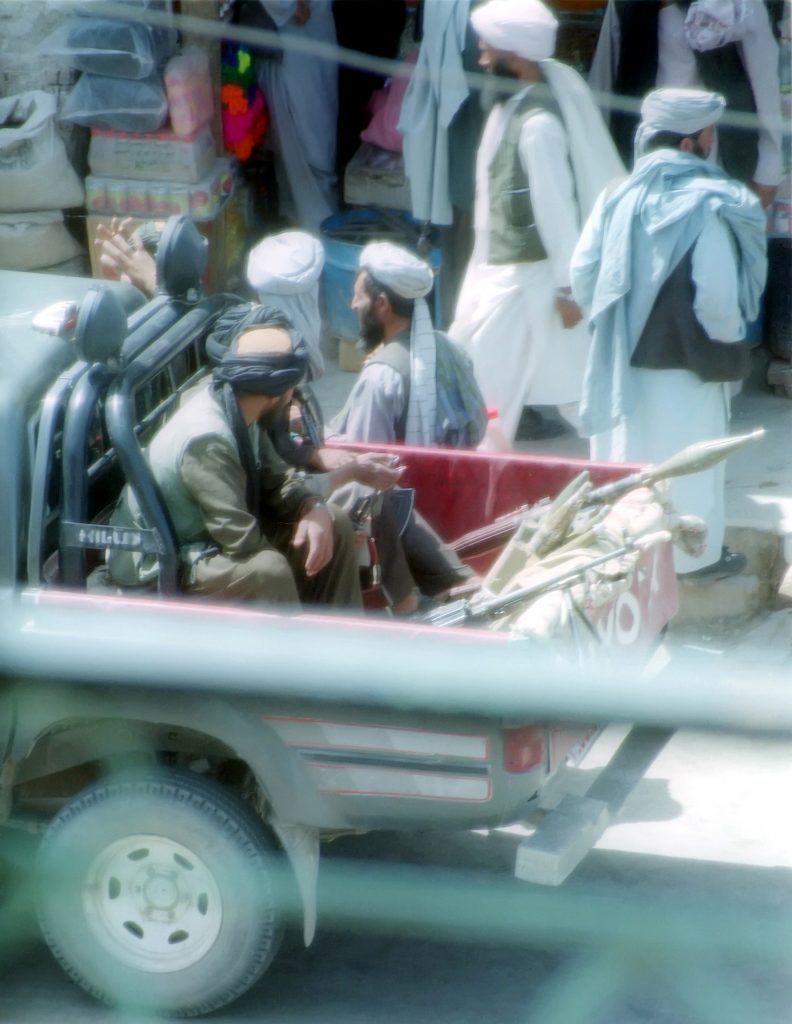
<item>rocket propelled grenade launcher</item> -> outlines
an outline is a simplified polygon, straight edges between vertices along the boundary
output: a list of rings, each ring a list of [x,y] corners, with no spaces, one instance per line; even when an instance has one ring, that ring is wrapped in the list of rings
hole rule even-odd
[[[760,440],[766,435],[761,426],[747,434],[694,443],[657,464],[650,465],[611,483],[587,492],[588,472],[580,473],[553,502],[519,510],[495,524],[504,540],[512,536],[531,513],[535,516],[536,530],[528,546],[533,553],[541,557],[544,550],[552,550],[562,542],[571,525],[570,514],[577,510],[612,504],[633,489],[652,486],[660,481],[709,469],[749,443]],[[482,600],[480,594],[445,605],[427,614],[423,620],[439,626],[471,624],[495,619],[516,605],[549,590],[568,586],[582,579],[589,570],[671,536],[655,534],[642,538],[633,538],[622,547],[592,559],[585,564],[564,570],[522,588]],[[454,545],[458,552],[464,541],[472,548],[478,539],[475,534],[487,532],[487,542],[494,543],[493,526],[467,535]]]
[[[662,462],[648,466],[636,472],[614,482],[592,490],[587,498],[587,504],[611,502],[633,488],[641,486],[651,486],[662,480],[698,472],[711,468],[747,444],[762,439],[766,432],[762,426],[749,433],[706,441],[698,442],[686,447]]]
[[[591,490],[584,500],[584,507],[600,504],[610,504],[632,489],[643,486],[651,486],[663,480],[702,471],[710,468],[748,444],[762,439],[765,435],[765,428],[759,427],[746,434],[699,442],[686,447],[660,463],[649,465],[616,481]],[[550,507],[549,503],[543,501],[533,506],[524,506],[500,518],[490,525],[470,532],[457,539],[453,544],[455,551],[462,557],[472,557],[507,541],[529,514],[539,522]]]

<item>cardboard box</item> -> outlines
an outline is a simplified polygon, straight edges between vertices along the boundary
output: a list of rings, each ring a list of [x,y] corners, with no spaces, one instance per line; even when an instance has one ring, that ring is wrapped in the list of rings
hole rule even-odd
[[[140,180],[89,175],[85,178],[86,206],[89,212],[109,216],[122,216],[166,218],[173,214],[187,214],[197,221],[213,218],[222,203],[233,190],[234,181],[230,158],[218,158],[213,161],[209,173],[196,183],[179,183],[160,179]]]
[[[216,155],[214,139],[210,128],[206,127],[192,136],[182,137],[168,131],[142,134],[92,129],[88,155],[88,162],[92,174],[99,177],[191,183],[197,182],[209,172]]]
[[[344,200],[351,205],[384,207],[406,212],[411,212],[411,200],[409,184],[405,174],[403,157],[399,154],[390,153],[364,142],[345,168],[344,177]]]

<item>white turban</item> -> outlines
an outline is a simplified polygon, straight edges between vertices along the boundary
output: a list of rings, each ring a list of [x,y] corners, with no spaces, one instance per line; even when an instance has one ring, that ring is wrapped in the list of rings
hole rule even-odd
[[[476,32],[485,43],[494,49],[514,53],[530,61],[537,62],[550,58],[555,51],[558,22],[549,9],[539,0],[490,0],[472,12],[471,22]]]
[[[377,282],[403,298],[414,300],[410,337],[410,388],[405,429],[405,439],[408,444],[433,445],[435,436],[436,394],[436,344],[434,330],[425,297],[431,290],[433,283],[433,273],[429,264],[402,247],[386,242],[374,242],[364,247],[359,258],[359,267],[370,274]]]
[[[300,231],[289,231],[266,237],[249,252],[246,273],[248,283],[256,290],[260,303],[278,308],[288,316],[296,330],[302,335],[308,347],[310,364],[313,378],[320,377],[324,370],[324,361],[320,347],[322,325],[319,307],[319,280],[325,261],[325,255],[321,243],[311,235]]]
[[[247,262],[246,277],[252,288],[270,293],[290,295],[306,290],[318,280],[324,265],[325,255],[321,243],[311,235],[301,231],[288,231],[265,238],[250,251]]]
[[[403,298],[415,300],[424,297],[431,291],[433,284],[433,273],[429,264],[404,248],[387,242],[373,242],[364,247],[359,258],[359,268],[368,272],[381,284]]]
[[[685,136],[696,134],[720,120],[725,108],[725,98],[717,93],[691,88],[669,88],[656,89],[646,96],[641,107],[641,121],[636,134],[635,145],[636,156],[643,156],[651,139],[660,132],[669,132]]]

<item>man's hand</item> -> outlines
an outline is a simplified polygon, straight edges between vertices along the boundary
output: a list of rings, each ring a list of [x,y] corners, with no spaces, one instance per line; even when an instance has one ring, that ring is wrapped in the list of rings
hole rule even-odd
[[[345,449],[323,448],[317,451],[311,463],[315,468],[330,474],[330,490],[334,490],[351,482],[355,482],[371,487],[376,490],[387,490],[395,486],[406,468],[399,465],[397,457],[381,453],[368,453],[356,454]]]
[[[355,461],[355,453],[343,449],[323,447],[315,451],[310,463],[312,467],[321,472],[330,472]]]
[[[583,318],[583,314],[580,308],[572,298],[557,293],[555,303],[555,307],[560,317],[562,324],[565,329],[570,329],[576,326]]]
[[[294,17],[297,25],[302,26],[310,19],[311,13],[309,0],[296,0],[296,7]]]
[[[110,224],[100,223],[97,228],[94,244],[100,251],[100,264],[112,271],[119,279],[135,286],[151,299],[156,291],[156,263],[152,256],[138,244],[133,232],[133,222],[131,218],[112,218]]]
[[[329,563],[333,555],[333,525],[331,516],[324,505],[316,504],[299,520],[292,543],[295,548],[305,547],[304,567],[307,577],[313,577]]]
[[[354,481],[369,486],[377,490],[388,490],[397,484],[406,467],[399,465],[397,457],[379,453],[364,453],[356,456],[354,468]]]
[[[752,180],[748,186],[757,196],[760,200],[763,209],[767,210],[774,201],[778,190],[778,186],[764,185]]]

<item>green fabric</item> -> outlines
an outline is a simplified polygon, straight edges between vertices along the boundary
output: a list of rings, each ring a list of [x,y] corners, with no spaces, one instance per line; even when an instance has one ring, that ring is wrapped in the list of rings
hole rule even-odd
[[[525,119],[537,111],[545,110],[561,118],[560,112],[552,100],[534,96],[534,89],[516,105],[510,115],[501,143],[489,167],[490,228],[488,262],[492,264],[506,264],[538,261],[546,258],[547,254],[536,227],[528,177],[520,159],[519,146],[520,136]]]
[[[230,426],[210,390],[206,389],[196,394],[155,436],[148,451],[148,460],[171,516],[179,543],[186,544],[209,540],[202,511],[185,487],[181,473],[181,463],[187,445],[199,438],[213,436],[223,441],[236,452],[236,444]]]
[[[275,452],[266,434],[253,427],[251,433],[258,464],[260,504],[255,513],[246,507],[246,478],[231,428],[212,391],[205,387],[197,389],[156,435],[147,452],[148,461],[169,511],[179,543],[183,573],[209,549],[218,548],[231,558],[244,558],[258,551],[264,541],[263,533],[276,529],[282,524],[293,524],[299,517],[301,506],[312,493],[305,485],[301,474],[286,466]],[[156,581],[158,568],[155,556],[112,549],[107,557],[111,579],[120,584],[132,585]],[[111,523],[116,526],[133,527],[143,525],[135,497],[126,486]],[[200,495],[200,505],[191,495]]]

